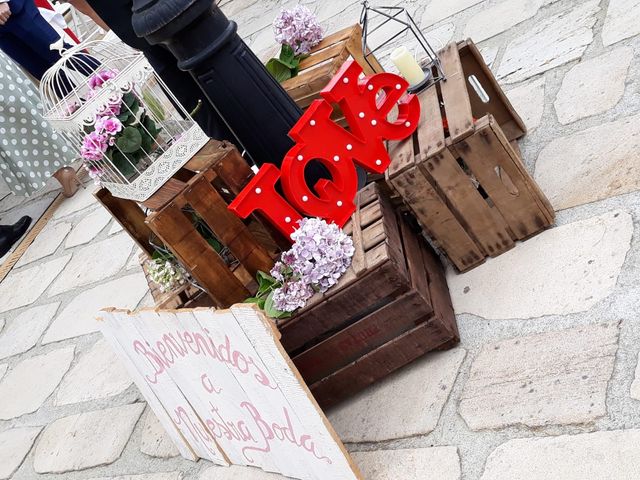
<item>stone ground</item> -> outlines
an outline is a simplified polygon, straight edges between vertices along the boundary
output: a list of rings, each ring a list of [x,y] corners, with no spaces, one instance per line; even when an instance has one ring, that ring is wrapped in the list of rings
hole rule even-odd
[[[368,480],[435,478],[439,480],[586,480],[628,480],[640,478],[640,318],[640,94],[640,0],[434,0],[406,2],[436,45],[472,35],[531,130],[521,143],[526,163],[558,211],[557,226],[465,275],[448,274],[462,338],[460,346],[450,351],[431,354],[328,413]],[[91,317],[100,306],[137,307],[151,302],[133,244],[91,198],[90,191],[83,191],[64,203],[19,264],[0,285],[0,479],[77,479],[110,478],[138,480],[282,478],[250,470],[226,469],[180,459],[114,355],[103,342]],[[272,46],[270,24],[281,5],[278,1],[223,0],[223,9],[239,23],[241,33],[259,54]],[[361,8],[356,1],[303,2],[316,11],[329,32],[356,22]],[[26,203],[8,197],[0,202],[0,221],[7,223],[25,212],[41,213],[56,193],[47,193]]]

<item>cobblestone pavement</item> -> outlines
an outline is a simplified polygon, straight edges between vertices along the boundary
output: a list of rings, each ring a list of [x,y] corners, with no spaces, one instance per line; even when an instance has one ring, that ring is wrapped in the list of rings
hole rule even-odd
[[[328,413],[368,480],[398,479],[481,480],[628,480],[640,478],[640,317],[640,58],[640,0],[421,0],[407,3],[436,45],[472,36],[531,130],[521,143],[526,164],[558,210],[557,226],[464,275],[448,274],[462,337],[460,346],[450,351],[431,354]],[[0,285],[0,479],[86,479],[101,478],[142,480],[282,478],[252,470],[226,469],[180,459],[115,356],[103,342],[91,317],[101,306],[137,307],[151,302],[133,243],[93,201],[89,191],[81,191],[62,206],[18,265]],[[239,31],[258,54],[272,47],[270,24],[282,4],[292,6],[295,2],[223,0],[223,9],[239,23]],[[356,22],[361,8],[357,1],[304,2],[317,13],[329,32]],[[15,219],[24,211],[37,211],[49,196],[23,204],[0,202],[1,220]]]

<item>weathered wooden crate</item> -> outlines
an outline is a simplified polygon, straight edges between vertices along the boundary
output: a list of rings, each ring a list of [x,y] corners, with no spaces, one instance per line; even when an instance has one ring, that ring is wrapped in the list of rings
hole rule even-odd
[[[456,323],[442,266],[436,255],[402,217],[397,214],[377,184],[370,184],[357,195],[357,210],[344,230],[352,234],[356,250],[351,267],[338,284],[324,294],[313,297],[307,306],[293,317],[280,323],[282,342],[321,406],[330,406],[366,387],[431,350],[453,346],[459,339]]]
[[[451,43],[440,54],[447,80],[419,94],[422,110],[420,123],[413,136],[404,141],[391,143],[389,147],[392,163],[386,175],[387,181],[417,218],[435,245],[443,250],[459,271],[466,271],[484,262],[487,256],[494,257],[512,248],[515,242],[539,233],[554,223],[553,208],[523,165],[515,140],[525,134],[526,128],[504,94],[473,43],[469,40],[457,44]],[[472,87],[474,82],[481,86],[480,93]]]
[[[360,64],[367,75],[385,71],[372,54],[369,58],[370,66],[365,59],[362,50],[362,28],[358,23],[339,31],[326,37],[311,51],[309,56],[301,62],[298,75],[282,83],[283,87],[302,109],[306,109],[312,102],[320,96],[320,92],[329,82],[341,67],[349,58],[353,58],[356,62]]]
[[[256,288],[255,276],[258,270],[269,271],[279,250],[276,241],[256,217],[244,222],[227,209],[228,204],[242,189],[254,174],[232,144],[211,140],[206,146],[154,195],[140,205],[132,201],[114,197],[104,188],[94,194],[129,233],[147,255],[152,256],[154,249],[149,240],[155,236],[174,254],[209,295],[217,307],[226,307],[242,301],[255,292]],[[224,248],[220,255],[195,228],[191,217],[197,214]]]

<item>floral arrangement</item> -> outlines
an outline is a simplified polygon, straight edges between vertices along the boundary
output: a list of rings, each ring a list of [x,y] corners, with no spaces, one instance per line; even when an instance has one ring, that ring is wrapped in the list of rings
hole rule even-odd
[[[186,272],[182,266],[176,260],[174,256],[166,255],[156,251],[151,259],[147,261],[147,271],[150,279],[159,286],[162,292],[172,291],[187,282]]]
[[[279,57],[270,59],[265,66],[280,83],[297,75],[300,61],[307,56],[312,48],[322,40],[324,32],[315,15],[307,8],[300,4],[290,10],[283,9],[274,22],[276,41],[282,45]]]
[[[156,142],[156,138],[160,131],[133,90],[122,94],[117,93],[108,98],[107,103],[98,110],[93,128],[88,129],[82,143],[81,154],[85,162],[85,166],[91,177],[98,181],[104,170],[100,164],[106,157],[124,177],[129,177],[136,173],[136,168],[154,149]],[[93,98],[108,80],[115,78],[119,72],[107,69],[97,72],[88,79],[89,89],[87,99]]]
[[[296,310],[305,306],[306,302],[317,292],[325,292],[335,284],[350,266],[354,251],[353,240],[336,225],[317,218],[306,218],[300,221],[299,228],[290,236],[294,241],[292,248],[281,255],[281,259],[275,265],[269,274],[259,271],[258,278],[259,288],[256,296],[246,300],[250,303],[256,303],[269,316],[276,319],[288,318]]]

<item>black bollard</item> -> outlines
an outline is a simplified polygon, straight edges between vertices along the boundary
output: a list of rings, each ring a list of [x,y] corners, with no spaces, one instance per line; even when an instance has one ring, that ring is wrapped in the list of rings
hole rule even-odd
[[[256,164],[269,163],[280,165],[285,154],[293,144],[287,133],[302,114],[300,109],[237,34],[237,24],[229,20],[211,0],[134,0],[132,23],[137,35],[146,38],[149,43],[165,45],[178,60],[178,67],[191,73],[211,103],[219,112]]]

